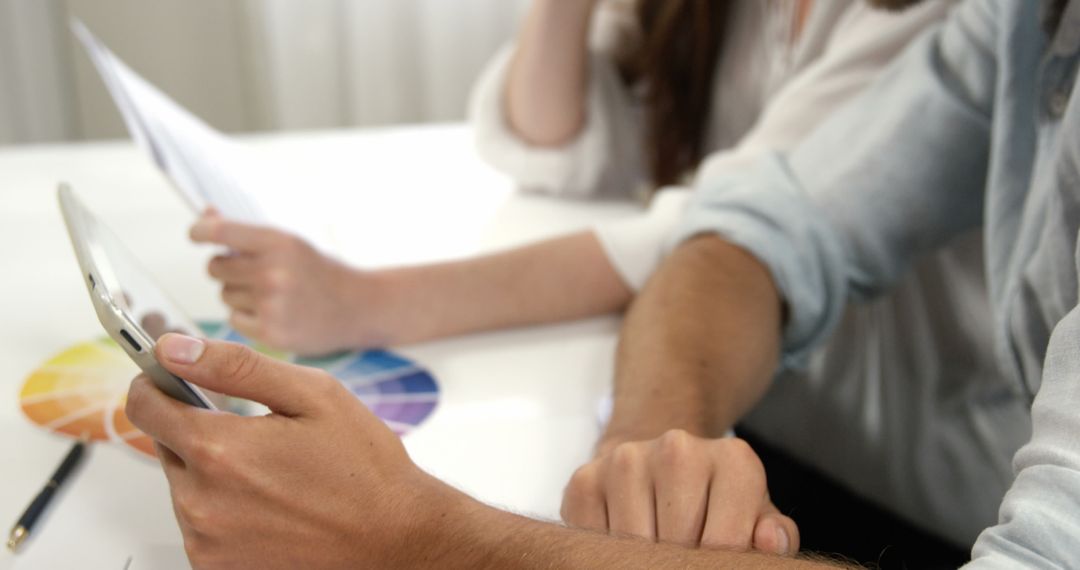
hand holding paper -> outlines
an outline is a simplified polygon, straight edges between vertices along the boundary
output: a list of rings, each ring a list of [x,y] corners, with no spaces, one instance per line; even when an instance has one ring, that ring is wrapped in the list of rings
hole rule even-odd
[[[147,152],[193,210],[198,213],[212,207],[228,219],[253,225],[273,227],[299,236],[326,252],[333,252],[329,230],[316,222],[306,209],[290,201],[299,199],[290,193],[304,183],[252,159],[246,148],[220,133],[186,110],[136,73],[113,54],[81,22],[73,22],[72,27],[104,82],[134,140]],[[284,203],[273,191],[284,186],[286,199]]]
[[[305,354],[320,354],[339,349],[380,346],[387,339],[379,324],[386,321],[385,288],[380,287],[377,275],[350,268],[321,254],[301,239],[277,230],[228,221],[213,213],[207,213],[191,228],[191,237],[194,242],[219,244],[229,248],[230,253],[216,256],[209,263],[209,275],[222,282],[222,299],[231,308],[230,323],[237,331],[275,347]]]

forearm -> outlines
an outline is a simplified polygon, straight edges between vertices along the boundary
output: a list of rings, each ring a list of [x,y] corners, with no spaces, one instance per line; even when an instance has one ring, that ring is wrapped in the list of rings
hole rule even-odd
[[[712,235],[686,241],[669,256],[631,307],[623,326],[616,360],[614,410],[601,447],[632,439],[651,439],[674,427],[699,435],[718,436],[731,427],[762,396],[769,384],[778,362],[782,314],[780,298],[769,273],[751,254]]]
[[[573,138],[580,130],[585,120],[585,103],[588,68],[587,42],[591,15],[597,0],[535,0],[519,35],[508,75],[504,102],[508,121],[516,134],[528,142],[540,146],[557,146]]]
[[[632,291],[624,284],[592,232],[582,232],[490,255],[458,261],[389,270],[378,273],[381,308],[385,344],[407,343],[471,332],[575,319],[618,311],[624,308],[632,297]]]
[[[452,521],[447,517],[428,527],[429,539],[418,543],[426,545],[422,560],[408,560],[415,566],[437,565],[441,567],[498,568],[625,568],[676,569],[732,567],[745,568],[784,569],[836,568],[831,565],[758,553],[710,549],[692,549],[668,543],[656,543],[640,539],[619,537],[537,521],[494,509],[463,497],[456,508],[449,508],[444,512],[455,513]]]

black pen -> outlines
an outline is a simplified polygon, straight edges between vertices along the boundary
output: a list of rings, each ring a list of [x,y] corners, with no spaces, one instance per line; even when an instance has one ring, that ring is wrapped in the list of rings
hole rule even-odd
[[[24,512],[11,531],[7,543],[8,550],[15,551],[18,547],[29,535],[35,523],[48,506],[56,492],[66,479],[79,463],[82,457],[86,443],[85,438],[75,443],[50,479]]]

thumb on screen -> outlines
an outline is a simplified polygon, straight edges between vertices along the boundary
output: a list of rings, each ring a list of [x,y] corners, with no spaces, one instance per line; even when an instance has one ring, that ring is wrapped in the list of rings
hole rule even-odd
[[[315,407],[315,401],[311,393],[311,383],[299,377],[314,371],[269,358],[243,345],[221,341],[208,340],[170,333],[161,337],[155,347],[155,355],[163,367],[179,377],[208,390],[262,403],[275,412],[289,416],[308,415]]]

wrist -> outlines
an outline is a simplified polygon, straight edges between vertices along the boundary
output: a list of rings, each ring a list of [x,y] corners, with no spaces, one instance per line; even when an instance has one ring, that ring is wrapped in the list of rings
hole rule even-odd
[[[555,525],[543,524],[519,515],[488,506],[457,492],[460,498],[441,524],[432,528],[432,534],[424,535],[429,544],[439,545],[439,550],[435,558],[429,558],[432,567],[491,568],[533,568],[570,567],[565,564],[553,564],[553,550],[558,551],[551,539],[550,532],[560,530]]]
[[[386,346],[395,342],[396,337],[392,317],[395,311],[391,301],[391,293],[393,286],[382,271],[367,271],[345,267],[338,280],[339,299],[343,300],[340,314],[343,319],[344,332],[340,338],[348,339],[351,348],[364,348]]]
[[[398,555],[387,560],[385,567],[435,568],[458,567],[478,567],[487,556],[485,547],[495,533],[495,517],[504,514],[425,474],[427,481],[420,484],[409,512],[416,513],[413,522],[395,542],[398,546]]]
[[[623,443],[656,439],[665,433],[672,430],[682,430],[692,435],[700,437],[709,437],[708,432],[703,423],[683,420],[679,421],[673,421],[668,424],[635,422],[629,419],[624,422],[614,416],[595,446],[595,457],[601,457],[609,453],[616,447]]]

